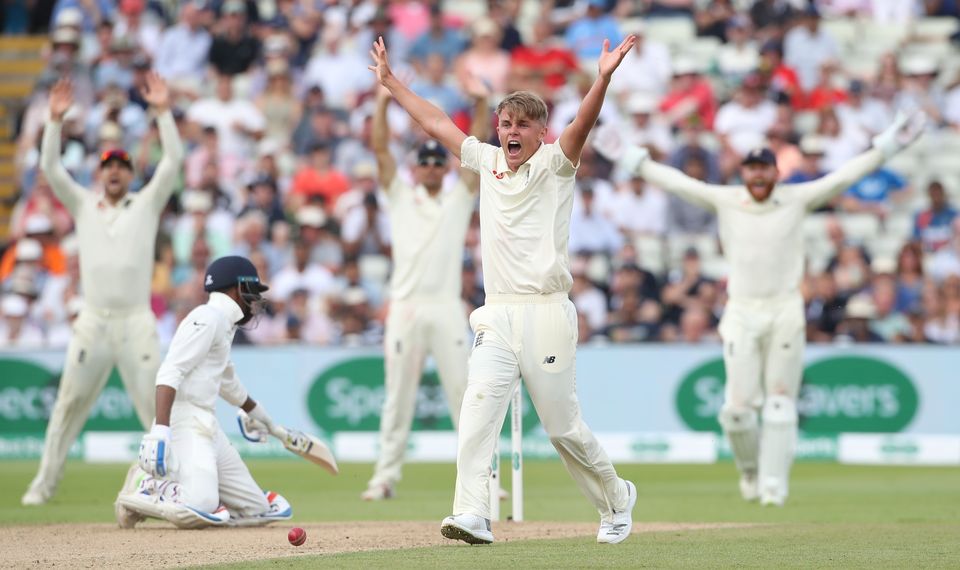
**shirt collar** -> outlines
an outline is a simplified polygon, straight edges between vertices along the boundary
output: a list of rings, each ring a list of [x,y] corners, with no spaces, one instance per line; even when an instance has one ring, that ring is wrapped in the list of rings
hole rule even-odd
[[[243,312],[240,306],[231,298],[225,294],[218,292],[211,292],[209,296],[208,304],[219,311],[226,316],[231,324],[235,324],[243,318]]]

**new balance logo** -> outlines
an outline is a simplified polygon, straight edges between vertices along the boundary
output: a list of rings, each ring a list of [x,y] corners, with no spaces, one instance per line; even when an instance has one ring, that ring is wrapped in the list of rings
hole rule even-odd
[[[476,335],[473,347],[475,348],[480,346],[482,343],[484,334],[483,330]]]
[[[205,285],[208,286],[213,284],[213,280],[212,275],[208,274],[207,276],[206,274]]]
[[[555,362],[556,358],[555,356],[548,356],[544,358],[543,363],[544,364],[552,364]]]

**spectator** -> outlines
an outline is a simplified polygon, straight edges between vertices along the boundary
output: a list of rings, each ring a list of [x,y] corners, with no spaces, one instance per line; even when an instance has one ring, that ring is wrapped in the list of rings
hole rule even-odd
[[[209,248],[212,260],[229,254],[232,249],[233,225],[233,216],[220,208],[216,208],[213,196],[208,192],[197,190],[189,190],[181,193],[180,200],[184,213],[177,221],[172,233],[172,242],[175,261],[180,264],[188,262],[194,241],[202,238]]]
[[[668,126],[657,117],[652,116],[657,106],[657,102],[654,96],[641,92],[636,92],[629,96],[622,106],[625,114],[629,116],[626,125],[625,139],[631,144],[647,147],[653,157],[662,157],[667,155],[673,150],[674,142]]]
[[[324,298],[332,294],[335,290],[334,278],[332,273],[324,267],[310,260],[311,250],[310,244],[301,238],[294,242],[292,262],[274,275],[270,291],[271,299],[276,302],[287,303],[295,292],[300,289],[307,290],[312,297]]]
[[[333,334],[333,325],[327,316],[320,311],[320,307],[312,301],[310,291],[305,288],[299,288],[294,290],[285,306],[285,311],[281,318],[285,317],[286,341],[303,342],[314,344],[326,344],[330,342]]]
[[[727,85],[739,85],[747,75],[759,68],[760,58],[758,48],[751,35],[751,29],[749,19],[744,16],[737,16],[732,18],[726,23],[723,40],[727,42],[719,48],[717,55],[717,68]]]
[[[880,337],[883,342],[894,342],[901,343],[906,341],[911,332],[911,327],[906,315],[896,309],[897,293],[896,283],[892,275],[884,271],[875,277],[872,284],[872,297],[876,310],[876,314],[869,328]]]
[[[271,140],[287,142],[291,140],[293,132],[300,121],[301,111],[300,101],[294,96],[290,71],[288,63],[280,59],[274,59],[266,64],[267,85],[264,92],[256,99],[255,104],[266,120],[265,137]]]
[[[207,30],[202,27],[200,10],[194,2],[186,2],[180,5],[178,24],[167,29],[162,34],[156,54],[155,70],[168,81],[175,81],[183,77],[202,82],[204,78],[212,39]]]
[[[883,338],[873,331],[870,326],[870,321],[876,317],[876,308],[870,295],[864,293],[853,296],[846,305],[844,319],[837,328],[836,341],[850,343],[874,343],[883,342]]]
[[[813,277],[813,287],[806,305],[807,340],[813,342],[829,342],[834,336],[840,323],[844,319],[847,297],[841,294],[832,273],[827,271]]]
[[[574,74],[579,68],[576,57],[553,33],[553,26],[547,20],[536,20],[532,27],[532,38],[524,45],[518,46],[511,54],[511,74],[509,91],[527,90],[542,94],[548,102],[553,100],[555,91],[563,87],[567,81],[567,77]],[[620,77],[620,74],[615,74],[614,78]]]
[[[784,54],[786,63],[797,71],[800,81],[801,88],[805,91],[809,91],[816,85],[821,67],[825,61],[839,59],[840,55],[838,45],[832,36],[819,25],[821,20],[819,12],[815,6],[810,4],[800,15],[795,26],[784,36]]]
[[[328,218],[323,209],[317,206],[311,205],[298,209],[296,220],[299,227],[299,239],[303,240],[310,248],[310,258],[311,262],[320,264],[332,272],[339,270],[343,262],[342,244],[336,233],[336,225]]]
[[[584,315],[589,333],[586,337],[588,338],[605,329],[607,324],[607,301],[605,295],[589,279],[586,273],[588,259],[584,257],[574,259],[571,268],[573,280],[570,297],[579,312]]]
[[[630,239],[640,235],[650,235],[661,236],[666,233],[668,198],[666,194],[657,188],[651,187],[639,176],[633,176],[628,180],[618,185],[618,189],[607,202],[604,209],[606,218]]]
[[[255,152],[255,142],[264,134],[266,127],[266,119],[252,102],[235,96],[232,75],[221,74],[216,77],[215,96],[199,100],[192,104],[187,112],[187,119],[200,127],[214,127],[217,133],[219,158],[240,158],[253,156]]]
[[[633,94],[640,92],[658,99],[664,96],[668,91],[672,75],[671,55],[667,47],[657,40],[648,38],[643,24],[632,29],[637,38],[634,48],[626,55],[620,67],[621,72],[613,75],[609,90],[619,101],[624,102]]]
[[[861,80],[852,80],[848,88],[846,101],[836,107],[836,111],[843,129],[850,129],[860,132],[865,137],[872,137],[878,134],[892,122],[893,116],[891,109],[869,94],[867,87]]]
[[[428,54],[425,59],[419,80],[413,82],[410,87],[416,94],[431,102],[442,110],[449,116],[454,116],[466,107],[466,102],[449,73],[446,64],[446,59],[442,54]]]
[[[907,313],[920,309],[922,294],[925,283],[922,252],[920,244],[914,241],[905,243],[901,248],[897,257],[896,266],[897,293],[896,310]]]
[[[960,217],[956,217],[951,221],[952,233],[949,244],[943,246],[939,248],[933,258],[930,268],[930,273],[934,280],[939,283],[943,283],[953,276],[960,276]]]
[[[218,74],[231,78],[236,75],[248,71],[259,56],[261,47],[258,39],[250,33],[250,28],[247,21],[247,6],[243,0],[226,0],[221,7],[221,19],[218,23],[219,32],[213,39],[209,49],[209,61]]]
[[[930,342],[938,344],[960,344],[960,315],[948,312],[944,292],[933,287],[924,289],[923,300],[923,312],[926,316],[923,328],[924,337]]]
[[[664,321],[673,324],[679,324],[681,315],[688,307],[697,302],[702,287],[712,284],[712,281],[703,275],[700,254],[696,248],[691,247],[686,250],[683,255],[680,268],[670,272],[667,284],[663,287],[662,298],[664,306]]]
[[[441,55],[445,60],[445,67],[449,68],[453,63],[454,59],[465,49],[465,42],[460,33],[444,25],[442,10],[438,4],[431,4],[429,19],[429,28],[413,42],[410,51],[411,62],[418,70],[422,69],[430,55]],[[391,46],[390,51],[394,51]]]
[[[693,303],[685,309],[680,319],[679,334],[678,341],[690,344],[697,344],[707,342],[717,342],[719,337],[711,326],[710,317],[710,313],[701,303]]]
[[[44,342],[43,330],[29,319],[29,302],[21,296],[13,294],[6,294],[0,302],[0,348],[26,350],[43,348]]]
[[[801,153],[801,161],[799,165],[789,177],[784,181],[789,184],[796,184],[813,181],[826,175],[825,170],[820,166],[824,155],[824,145],[822,139],[816,135],[806,135],[800,141],[799,149]]]
[[[826,60],[821,65],[817,83],[806,95],[803,108],[816,111],[826,108],[833,108],[846,102],[848,98],[846,90],[840,86],[844,80],[840,75],[839,64],[833,60]]]
[[[300,202],[314,202],[318,200],[325,205],[325,209],[332,212],[339,197],[350,189],[350,182],[344,174],[333,167],[330,147],[326,142],[316,141],[309,154],[309,160],[297,173],[292,180],[291,193]]]
[[[689,203],[671,194],[668,198],[668,234],[682,234],[713,235],[716,230],[716,215],[709,210]],[[691,149],[684,156],[677,157],[681,162],[678,166],[686,175],[698,180],[710,181],[707,162],[709,155],[703,150],[698,151]]]
[[[486,0],[488,15],[498,26],[502,32],[501,35],[500,48],[508,53],[512,52],[523,45],[522,37],[516,25],[522,6],[522,0]]]
[[[717,112],[717,103],[710,82],[702,76],[700,64],[694,59],[687,57],[678,57],[673,62],[673,77],[669,90],[659,105],[660,110],[671,125],[681,124],[689,120],[698,120],[706,130],[713,130],[715,116]]]
[[[936,251],[950,242],[953,232],[952,228],[954,220],[957,216],[957,211],[949,205],[943,184],[935,180],[930,182],[927,189],[930,207],[916,214],[914,224],[913,237],[921,242],[925,251],[931,252]]]
[[[882,219],[888,215],[894,204],[901,203],[911,194],[908,182],[897,173],[887,167],[881,167],[853,184],[841,197],[841,207],[848,212],[874,214]]]
[[[757,74],[746,77],[734,99],[719,108],[714,127],[719,137],[722,147],[720,162],[721,172],[725,177],[729,177],[738,170],[744,156],[754,148],[762,145],[766,134],[776,121],[776,108],[772,102],[765,99],[761,79]]]
[[[390,254],[390,231],[389,218],[386,212],[381,209],[375,192],[364,195],[362,207],[353,209],[345,216],[342,226],[342,237],[344,248],[344,254],[349,257],[364,255],[382,255],[386,256]]]
[[[142,49],[151,56],[157,52],[161,38],[161,29],[145,12],[146,4],[145,0],[119,0],[118,5],[118,16],[114,29],[114,37],[129,37]]]
[[[586,4],[586,10],[583,16],[572,23],[565,32],[565,43],[579,59],[591,59],[599,57],[604,40],[609,40],[611,46],[616,46],[623,40],[617,23],[613,16],[606,12],[606,0],[588,0]]]
[[[698,37],[711,37],[721,41],[726,41],[727,37],[726,33],[731,22],[735,19],[736,11],[730,0],[711,0],[706,6],[694,11],[693,18],[696,28]],[[741,21],[746,22],[746,18],[741,16]]]
[[[353,50],[344,49],[344,30],[340,25],[328,22],[321,35],[322,48],[316,51],[307,64],[304,74],[304,84],[320,86],[324,94],[326,105],[338,109],[351,109],[355,107],[361,95],[373,88],[375,76],[367,69],[369,57],[363,58]]]
[[[776,162],[779,173],[779,179],[782,181],[788,180],[798,169],[803,162],[803,155],[798,146],[792,143],[792,138],[793,134],[789,127],[774,124],[767,133],[767,144],[774,153],[776,158]]]
[[[570,231],[569,248],[571,252],[579,253],[612,255],[622,246],[623,238],[616,230],[610,221],[600,215],[594,204],[594,189],[588,186],[580,189],[581,205],[579,211],[574,213],[570,222]]]
[[[510,71],[511,58],[509,53],[500,48],[500,43],[502,32],[497,23],[489,18],[481,18],[472,25],[472,40],[469,48],[464,51],[457,59],[455,63],[455,72],[461,84],[467,84],[472,76],[485,82],[493,94],[505,94],[507,90],[507,83]]]
[[[465,302],[468,314],[485,303],[485,293],[482,286],[482,282],[478,276],[475,264],[467,259],[463,264],[461,276],[462,288],[462,297]]]
[[[36,264],[37,270],[54,275],[62,275],[66,270],[66,262],[64,254],[60,248],[55,237],[51,220],[43,214],[37,213],[26,218],[24,225],[24,237],[16,242],[12,247],[8,248],[0,260],[0,281],[4,280],[11,276],[16,266],[23,263]]]
[[[340,129],[336,114],[331,108],[323,104],[306,106],[307,112],[301,117],[301,121],[294,132],[294,150],[299,157],[309,154],[315,146],[319,144],[328,146],[331,153],[336,153],[343,139],[339,133]]]
[[[760,52],[759,72],[764,79],[768,89],[772,93],[785,95],[794,108],[803,108],[806,102],[804,89],[801,87],[799,78],[795,70],[783,62],[783,46],[778,40],[770,40],[762,45]]]
[[[374,346],[382,344],[382,329],[372,317],[368,299],[365,292],[359,288],[349,288],[341,295],[338,311],[342,317],[339,322],[340,328],[336,343],[345,347]]]
[[[148,124],[146,112],[139,106],[129,101],[127,89],[115,81],[110,80],[99,94],[99,102],[89,112],[85,127],[85,140],[89,146],[94,147],[97,140],[99,128],[104,122],[109,121],[116,123],[120,128],[123,134],[120,146],[132,149],[147,132]]]

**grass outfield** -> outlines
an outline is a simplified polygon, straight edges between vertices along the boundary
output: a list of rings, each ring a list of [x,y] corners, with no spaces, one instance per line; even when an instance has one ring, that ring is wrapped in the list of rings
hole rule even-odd
[[[960,567],[960,470],[953,468],[854,467],[823,464],[801,464],[795,467],[790,500],[786,508],[762,508],[739,499],[733,465],[624,465],[619,471],[637,483],[639,498],[634,515],[636,521],[757,523],[749,528],[641,533],[619,546],[599,546],[591,538],[500,543],[492,547],[426,548],[270,560],[245,566],[271,568],[331,566],[338,567],[450,567],[459,564],[475,567],[678,567],[903,568]],[[253,474],[264,487],[281,491],[294,505],[295,521],[424,520],[438,522],[450,512],[454,474],[454,465],[414,464],[407,466],[397,499],[379,503],[363,503],[358,496],[371,472],[371,465],[345,464],[340,477],[333,478],[313,466],[301,461],[250,462]],[[0,485],[8,490],[0,500],[0,525],[64,522],[112,522],[112,501],[125,473],[125,466],[70,463],[60,493],[47,507],[21,509],[19,498],[37,468],[35,462],[4,462],[0,471]],[[529,520],[599,522],[597,517],[558,462],[526,463],[526,515]],[[502,471],[509,485],[509,466],[505,464]]]

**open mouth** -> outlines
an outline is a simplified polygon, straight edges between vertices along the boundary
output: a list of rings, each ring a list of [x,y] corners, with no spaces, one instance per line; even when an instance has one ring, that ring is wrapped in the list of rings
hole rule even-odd
[[[748,185],[750,190],[758,191],[762,191],[766,189],[767,185],[766,181],[760,180],[752,180]]]
[[[510,140],[507,144],[507,155],[512,158],[515,158],[520,156],[522,150],[522,146],[520,142],[516,140]]]

